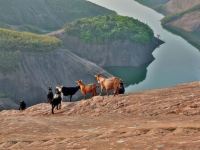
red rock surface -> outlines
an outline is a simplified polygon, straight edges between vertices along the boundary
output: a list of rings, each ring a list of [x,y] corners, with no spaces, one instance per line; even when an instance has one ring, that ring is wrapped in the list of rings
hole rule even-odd
[[[37,149],[46,150],[55,149],[60,150],[67,149],[104,149],[139,149],[137,150],[145,149],[156,150],[171,149],[200,150],[200,82],[195,82],[177,86],[171,88],[154,90],[113,97],[114,96],[104,97],[97,96],[92,99],[71,103],[63,103],[61,110],[55,110],[55,114],[51,116],[49,104],[40,104],[33,106],[22,112],[14,110],[6,110],[0,112],[0,150],[15,149],[24,149],[33,150]]]

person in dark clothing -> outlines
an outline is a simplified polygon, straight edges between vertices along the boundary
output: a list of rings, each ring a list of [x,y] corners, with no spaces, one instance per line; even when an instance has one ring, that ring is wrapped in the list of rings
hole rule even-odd
[[[49,91],[47,95],[47,97],[48,103],[52,102],[54,96],[52,90],[51,86],[50,88],[49,86]]]
[[[124,94],[125,92],[125,90],[123,82],[120,83],[119,94]]]
[[[26,109],[26,103],[22,100],[21,99],[20,104],[19,110],[23,110],[22,111]]]

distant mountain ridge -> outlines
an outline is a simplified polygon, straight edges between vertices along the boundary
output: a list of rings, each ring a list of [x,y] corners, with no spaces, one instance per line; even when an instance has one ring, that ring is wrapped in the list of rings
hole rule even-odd
[[[91,3],[85,0],[0,0],[0,27],[2,27],[14,29],[22,31],[29,31],[37,33],[43,33],[50,32],[56,30],[57,30],[62,27],[65,23],[73,21],[77,19],[87,17],[114,13],[114,12],[104,8]]]

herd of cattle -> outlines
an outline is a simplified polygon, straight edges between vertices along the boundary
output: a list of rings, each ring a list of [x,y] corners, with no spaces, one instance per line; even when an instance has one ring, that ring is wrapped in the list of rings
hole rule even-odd
[[[104,90],[105,90],[107,95],[109,95],[109,91],[113,91],[114,96],[120,94],[124,94],[125,91],[122,80],[121,79],[117,77],[113,77],[107,78],[101,74],[96,74],[95,77],[98,83],[98,86],[96,83],[88,84],[84,84],[82,80],[80,80],[76,81],[77,86],[75,87],[70,87],[56,86],[55,90],[55,94],[54,95],[51,88],[49,88],[49,91],[47,95],[48,102],[51,104],[52,108],[52,114],[54,114],[54,108],[57,107],[57,109],[61,109],[61,102],[63,98],[63,96],[70,96],[70,103],[72,99],[72,97],[80,88],[80,90],[86,100],[86,95],[90,93],[92,96],[96,96],[97,94],[97,87],[101,86],[100,87],[101,90],[100,95],[102,95]]]

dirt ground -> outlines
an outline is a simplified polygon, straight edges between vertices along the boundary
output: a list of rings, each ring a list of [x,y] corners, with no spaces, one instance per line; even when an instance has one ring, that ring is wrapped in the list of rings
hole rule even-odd
[[[7,150],[11,149],[18,150],[40,150],[69,150],[73,149],[92,150],[103,150],[108,149],[121,150],[147,150],[200,150],[200,84],[198,81],[193,83],[185,84],[170,88],[164,89],[154,90],[113,97],[114,96],[104,97],[98,96],[88,100],[70,103],[64,102],[61,110],[56,110],[54,115],[51,114],[49,104],[40,104],[33,106],[22,112],[15,110],[5,110],[0,112],[0,150]]]

